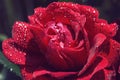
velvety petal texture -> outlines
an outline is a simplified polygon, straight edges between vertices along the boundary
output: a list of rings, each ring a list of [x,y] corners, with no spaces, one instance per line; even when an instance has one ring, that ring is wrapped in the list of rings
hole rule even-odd
[[[111,38],[116,35],[118,29],[118,25],[115,23],[108,24],[106,20],[100,19],[99,18],[99,12],[94,8],[90,6],[82,5],[74,3],[68,2],[54,2],[50,4],[45,8],[39,7],[35,9],[34,10],[34,14],[30,16],[28,16],[29,19],[29,23],[18,21],[13,25],[12,34],[12,38],[5,40],[2,45],[4,54],[9,60],[18,65],[19,65],[24,80],[120,80],[120,43],[119,43]]]

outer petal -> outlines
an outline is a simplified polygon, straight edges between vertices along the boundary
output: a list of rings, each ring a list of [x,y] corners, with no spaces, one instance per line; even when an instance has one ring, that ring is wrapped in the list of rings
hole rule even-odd
[[[79,8],[81,12],[81,14],[87,15],[86,16],[89,23],[90,19],[92,21],[96,21],[97,17],[98,19],[99,14],[97,10],[97,9],[94,8],[90,6],[81,5],[80,7],[79,5]]]
[[[56,71],[58,72],[54,71],[56,72],[52,71],[49,71],[43,68],[44,67],[40,67],[37,69],[33,69],[33,67],[27,66],[24,68],[21,67],[21,71],[23,75],[23,76],[25,79],[26,80],[71,80],[75,79],[75,74],[76,76],[77,72],[66,72],[64,71],[65,72],[60,71],[62,72]]]
[[[36,43],[38,44],[40,45],[38,45],[40,50],[42,53],[46,52],[46,51],[48,44],[50,38],[46,35],[44,29],[41,27],[35,26],[31,26],[31,32],[33,33]]]
[[[22,49],[24,48],[22,48],[18,45],[15,43],[13,39],[8,39],[4,41],[3,42],[2,46],[4,55],[11,61],[17,64],[24,65],[26,60],[26,52]]]
[[[28,17],[31,24],[41,24],[39,25],[43,24],[44,25],[48,22],[52,20],[52,16],[50,15],[46,12],[46,8],[39,7],[35,9],[34,10],[34,14]]]
[[[118,30],[116,36],[115,34],[114,39],[120,43],[120,17],[119,19],[114,22],[116,22],[118,26]]]
[[[97,30],[97,32],[100,32],[105,34],[106,36],[111,37],[115,36],[117,32],[118,28],[118,25],[115,23],[109,24],[106,22],[102,20],[98,20],[95,24],[95,30]]]
[[[59,10],[64,12],[65,11],[61,10],[65,8],[69,10],[70,9],[75,13],[77,13],[73,15],[77,16],[77,14],[85,15],[87,19],[87,22],[91,23],[89,22],[93,21],[92,22],[97,20],[95,19],[97,19],[99,15],[98,11],[94,8],[93,8],[90,6],[86,6],[72,3],[58,2],[53,2],[55,3],[51,3],[47,8],[48,11],[53,11],[54,12],[55,10],[59,9]],[[69,12],[69,11],[68,10],[68,12]],[[52,15],[52,12],[51,13]],[[60,14],[59,13],[59,15],[60,15]],[[65,16],[66,16],[66,15],[65,14]],[[54,13],[53,13],[53,14],[54,14]]]
[[[118,29],[118,27],[116,23],[110,24],[107,23],[107,21],[101,19],[97,19],[99,20],[95,20],[97,21],[93,23],[86,23],[85,25],[86,31],[87,31],[90,42],[90,43],[94,43],[92,42],[94,37],[97,33],[101,33],[105,35],[109,38],[110,38],[116,35],[116,33]],[[92,30],[92,35],[91,33]]]
[[[58,8],[62,7],[60,8],[66,7],[71,9],[75,11],[75,12],[79,12],[79,6],[78,8],[79,4],[74,4],[70,2],[65,3],[67,2],[54,2],[50,4],[50,6],[49,4],[47,8],[49,8],[51,10]]]
[[[79,5],[71,3],[65,3],[57,2],[59,3],[53,2],[55,3],[52,3],[47,7],[46,12],[47,14],[52,16],[52,20],[55,20],[57,22],[63,22],[61,23],[72,25],[70,24],[72,21],[76,21],[80,24],[82,24],[81,20],[82,22],[81,18],[84,18],[82,16],[85,14],[80,15],[82,14],[80,14]]]
[[[98,18],[99,15],[97,10],[96,9],[91,7],[92,6],[87,6],[73,3],[69,2],[68,3],[62,2],[53,2],[55,3],[51,3],[47,8],[51,11],[55,9],[57,9],[61,8],[61,9],[66,7],[67,8],[73,10],[75,12],[79,12],[81,14],[86,15],[86,17],[97,18]]]
[[[116,64],[119,65],[120,55],[120,44],[114,40],[110,39],[110,50],[108,55],[107,58],[109,62],[109,66],[115,66]]]
[[[104,80],[105,80],[105,78],[103,74],[105,73],[103,72],[101,72],[101,70],[103,70],[108,64],[107,58],[106,60],[105,58],[101,56],[97,56],[95,60],[94,59],[94,63],[90,66],[89,67],[84,73],[80,75],[80,77],[76,80],[101,80],[101,79]],[[100,71],[100,74],[99,73],[96,77],[95,74]],[[98,78],[101,74],[101,78],[99,79]]]
[[[23,68],[21,68],[21,72],[23,76],[24,79],[27,80],[56,80],[56,79],[50,76],[48,76],[48,73],[50,73],[46,70],[42,68],[38,70],[35,70],[33,67],[27,66]],[[34,70],[33,71],[33,69],[34,69]]]
[[[94,36],[94,42],[92,43],[94,43],[91,48],[89,52],[89,55],[86,63],[82,69],[81,71],[80,69],[79,75],[81,75],[87,68],[93,64],[93,62],[96,58],[97,55],[98,57],[100,47],[101,47],[104,42],[105,44],[106,36],[100,33],[99,34],[96,34],[95,38]]]
[[[13,26],[12,32],[12,36],[15,42],[19,45],[25,48],[27,48],[27,46],[29,42],[33,37],[32,33],[31,33],[29,28],[30,26],[30,25],[24,22],[16,22]]]

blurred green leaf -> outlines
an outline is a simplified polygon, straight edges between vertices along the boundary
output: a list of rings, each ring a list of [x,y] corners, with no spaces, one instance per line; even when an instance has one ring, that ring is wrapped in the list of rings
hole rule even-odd
[[[20,70],[18,66],[12,63],[8,60],[7,59],[3,54],[4,53],[0,52],[0,63],[4,65],[4,67],[5,67],[11,71],[15,73],[16,73],[16,75],[21,77]]]
[[[8,38],[7,37],[7,36],[3,34],[0,34],[0,41],[2,41]]]
[[[4,67],[0,73],[0,80],[6,80],[5,77],[6,77],[7,69],[5,68]]]

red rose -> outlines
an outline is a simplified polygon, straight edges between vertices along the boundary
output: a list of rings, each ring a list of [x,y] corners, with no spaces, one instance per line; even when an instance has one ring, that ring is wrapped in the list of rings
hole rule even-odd
[[[118,74],[120,73],[118,69],[119,69],[119,65],[120,55],[119,51],[120,49],[120,44],[114,40],[112,40],[112,38],[116,33],[117,29],[117,25],[115,23],[111,24],[108,24],[107,21],[98,18],[99,15],[97,10],[89,6],[63,2],[55,2],[50,4],[47,8],[44,8],[40,7],[35,9],[34,15],[28,17],[30,22],[29,23],[21,22],[16,22],[13,27],[12,34],[12,38],[8,39],[3,42],[3,51],[6,57],[11,61],[20,66],[21,72],[25,80],[107,80],[111,80],[115,79]]]

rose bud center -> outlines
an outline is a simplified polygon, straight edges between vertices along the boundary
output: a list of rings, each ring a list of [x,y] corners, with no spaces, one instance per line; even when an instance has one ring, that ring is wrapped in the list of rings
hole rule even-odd
[[[79,25],[77,25],[72,26],[63,24],[60,22],[55,23],[54,21],[51,21],[47,23],[46,28],[46,35],[50,37],[50,38],[47,49],[46,54],[47,55],[45,55],[48,61],[48,65],[49,64],[53,67],[58,70],[67,70],[72,69],[74,70],[82,68],[83,66],[86,62],[87,57],[87,53],[85,49],[85,44],[84,35]],[[78,30],[74,29],[74,26],[77,27],[79,27]]]

